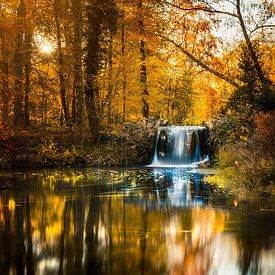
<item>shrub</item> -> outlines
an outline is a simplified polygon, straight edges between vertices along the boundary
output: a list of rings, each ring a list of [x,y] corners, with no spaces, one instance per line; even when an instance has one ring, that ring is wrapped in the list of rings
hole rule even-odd
[[[262,145],[263,146],[266,153],[270,153],[272,157],[274,157],[275,151],[275,111],[271,112],[265,113],[259,113],[255,115],[254,119],[256,126],[256,132],[254,138],[255,142]]]

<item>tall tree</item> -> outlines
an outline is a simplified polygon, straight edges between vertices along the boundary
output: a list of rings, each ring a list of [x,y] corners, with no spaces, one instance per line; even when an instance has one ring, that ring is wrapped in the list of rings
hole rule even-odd
[[[10,91],[9,84],[10,63],[8,58],[9,54],[8,46],[5,42],[7,41],[7,35],[3,33],[1,33],[1,54],[2,52],[1,77],[2,83],[0,88],[1,94],[2,105],[1,112],[2,124],[7,125],[8,121],[9,109],[9,100],[10,102],[9,95]]]
[[[74,80],[73,85],[76,98],[76,121],[80,126],[83,125],[84,119],[84,98],[83,83],[82,60],[83,53],[82,46],[82,0],[72,0],[72,12],[74,20],[73,24],[73,44],[73,48],[74,76]]]
[[[91,0],[88,7],[88,15],[87,38],[86,56],[85,61],[86,86],[85,91],[86,101],[86,107],[89,123],[92,139],[96,143],[99,138],[99,109],[98,102],[99,90],[98,77],[103,65],[105,48],[103,42],[106,42],[106,32],[115,32],[117,13],[115,2],[112,0],[105,1],[103,2],[99,0]]]
[[[123,77],[122,84],[123,89],[122,93],[123,103],[123,113],[122,118],[123,116],[123,122],[125,122],[126,116],[126,91],[127,85],[126,80],[127,82],[126,75],[126,70],[125,51],[125,2],[126,1],[122,0],[122,12],[121,35],[121,47],[122,63],[122,73]]]
[[[16,46],[14,56],[15,75],[16,79],[15,80],[14,90],[15,94],[14,99],[14,125],[17,126],[22,127],[24,123],[23,104],[23,78],[22,80],[23,74],[23,52],[24,32],[25,28],[24,24],[24,20],[26,16],[26,7],[25,2],[24,0],[20,0],[19,5],[17,9],[17,25]]]
[[[31,72],[32,54],[32,50],[33,28],[33,21],[32,19],[33,15],[32,15],[34,8],[34,4],[32,0],[27,0],[26,3],[26,28],[25,33],[24,50],[25,54],[24,58],[25,60],[24,64],[25,72],[25,85],[24,106],[24,120],[26,127],[30,124],[29,103],[29,95],[31,91]]]
[[[148,94],[149,96],[148,88],[147,77],[146,56],[145,44],[143,36],[144,34],[144,27],[143,6],[143,2],[142,0],[138,0],[138,22],[139,26],[140,42],[140,56],[141,60],[140,71],[140,82],[142,89],[142,105],[143,103],[142,110],[143,116],[148,119],[149,113],[149,105],[147,100]]]
[[[60,13],[62,8],[60,0],[54,0],[53,4],[54,10],[54,17],[56,28],[56,39],[58,55],[58,63],[59,83],[60,95],[61,97],[62,109],[64,113],[65,119],[68,124],[69,121],[69,113],[67,105],[66,94],[65,72],[64,65],[64,58],[62,46],[62,42],[61,23],[61,17]]]

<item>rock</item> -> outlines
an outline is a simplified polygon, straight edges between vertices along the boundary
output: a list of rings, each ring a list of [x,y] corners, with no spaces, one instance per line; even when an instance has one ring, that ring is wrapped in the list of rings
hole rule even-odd
[[[155,127],[156,124],[155,121],[150,121],[152,122],[148,122],[147,125],[147,129],[151,129]]]
[[[214,125],[213,121],[208,121],[205,123],[207,127],[211,130],[214,126]]]
[[[169,121],[167,120],[161,120],[160,122],[160,126],[169,126]]]

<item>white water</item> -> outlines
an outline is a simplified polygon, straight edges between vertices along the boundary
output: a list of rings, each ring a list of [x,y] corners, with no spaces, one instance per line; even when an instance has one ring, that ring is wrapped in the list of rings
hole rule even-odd
[[[207,133],[206,128],[201,126],[169,126],[165,127],[160,127],[157,132],[155,140],[155,145],[153,163],[149,166],[154,167],[196,167],[200,164],[209,160]]]

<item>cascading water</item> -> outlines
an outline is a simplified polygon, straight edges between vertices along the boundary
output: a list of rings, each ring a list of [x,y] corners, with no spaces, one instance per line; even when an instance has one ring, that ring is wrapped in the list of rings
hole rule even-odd
[[[170,167],[191,166],[195,166],[199,164],[208,160],[209,158],[208,137],[206,128],[201,126],[168,126],[164,127],[160,127],[156,133],[155,144],[154,157],[151,166],[156,167]]]

